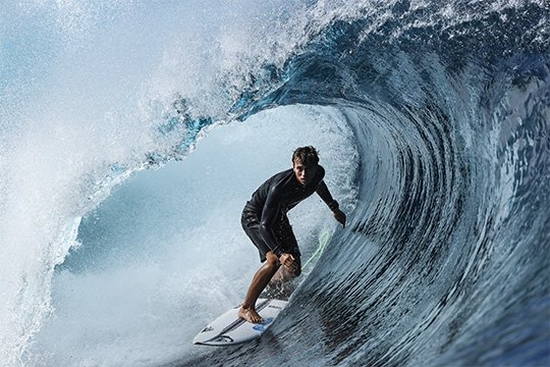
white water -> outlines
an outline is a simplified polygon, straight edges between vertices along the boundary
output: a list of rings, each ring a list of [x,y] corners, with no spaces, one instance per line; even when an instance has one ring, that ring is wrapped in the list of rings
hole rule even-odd
[[[51,316],[50,295],[54,266],[63,261],[70,247],[75,245],[76,231],[81,217],[98,205],[109,193],[112,187],[126,178],[118,168],[139,169],[148,152],[168,152],[181,137],[177,131],[170,136],[160,135],[156,127],[162,123],[176,90],[196,97],[195,110],[213,115],[226,107],[228,102],[227,90],[209,93],[213,83],[228,69],[238,74],[239,49],[265,34],[265,26],[283,12],[274,1],[263,5],[227,2],[208,12],[201,2],[181,2],[167,6],[164,2],[74,1],[37,1],[2,3],[0,18],[0,260],[0,362],[6,365],[19,365],[30,339],[40,328],[45,318]],[[250,18],[240,16],[245,9]]]
[[[147,366],[169,361],[182,356],[205,352],[204,348],[192,346],[192,338],[209,319],[241,301],[253,273],[259,265],[257,252],[240,227],[240,211],[254,189],[271,174],[290,167],[290,158],[294,147],[313,143],[320,151],[322,164],[327,168],[326,182],[345,207],[351,207],[355,194],[351,180],[335,183],[337,177],[353,177],[357,164],[351,133],[337,128],[335,121],[342,117],[330,108],[315,108],[300,106],[266,111],[243,122],[215,128],[205,139],[200,141],[195,152],[182,162],[171,163],[160,170],[140,172],[118,189],[82,222],[81,247],[72,253],[64,266],[54,276],[53,299],[54,312],[34,340],[26,358],[29,365],[64,366]],[[334,229],[335,222],[318,197],[313,196],[290,213],[306,259],[316,247],[316,236],[323,229]]]

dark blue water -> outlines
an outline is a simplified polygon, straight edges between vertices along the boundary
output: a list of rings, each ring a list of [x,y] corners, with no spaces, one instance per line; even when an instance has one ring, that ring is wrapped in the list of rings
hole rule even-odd
[[[204,365],[295,365],[416,366],[481,365],[542,366],[550,364],[550,214],[550,96],[549,11],[547,2],[495,9],[489,2],[473,5],[461,1],[446,5],[453,10],[452,19],[444,19],[439,3],[415,8],[406,0],[393,5],[392,16],[381,21],[376,13],[347,19],[336,18],[319,31],[295,57],[289,58],[281,72],[284,84],[252,104],[256,107],[301,103],[331,105],[340,109],[353,129],[361,159],[357,184],[360,194],[347,229],[338,232],[315,270],[295,295],[284,316],[260,343],[226,351],[214,351]]]

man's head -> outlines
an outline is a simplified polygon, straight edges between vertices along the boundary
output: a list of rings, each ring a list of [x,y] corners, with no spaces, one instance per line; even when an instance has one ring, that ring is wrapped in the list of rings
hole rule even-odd
[[[319,159],[318,154],[315,148],[311,146],[297,148],[294,152],[292,158],[293,165],[293,169],[297,179],[302,185],[307,185],[315,175],[317,171]]]

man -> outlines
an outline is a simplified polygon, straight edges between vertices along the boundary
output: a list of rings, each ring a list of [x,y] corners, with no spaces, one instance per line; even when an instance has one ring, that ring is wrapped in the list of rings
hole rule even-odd
[[[339,208],[338,202],[333,199],[323,179],[325,174],[324,168],[318,164],[319,158],[317,152],[312,146],[297,148],[292,155],[293,168],[276,174],[263,183],[252,195],[251,199],[246,203],[242,215],[241,222],[244,230],[259,251],[261,262],[265,262],[254,276],[238,314],[243,319],[252,323],[263,323],[262,319],[255,309],[255,303],[261,293],[275,275],[278,281],[286,281],[301,274],[300,252],[286,213],[303,200],[316,192],[332,211],[336,220],[345,226],[346,216]]]

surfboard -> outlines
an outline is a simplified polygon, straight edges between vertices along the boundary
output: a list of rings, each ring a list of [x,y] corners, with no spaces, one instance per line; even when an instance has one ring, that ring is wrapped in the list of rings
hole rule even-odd
[[[258,299],[256,305],[256,309],[265,322],[261,324],[252,324],[238,317],[238,312],[240,305],[233,308],[226,312],[210,323],[195,336],[193,344],[213,346],[229,346],[249,342],[258,338],[270,327],[280,312],[286,306],[287,301],[272,299]]]

